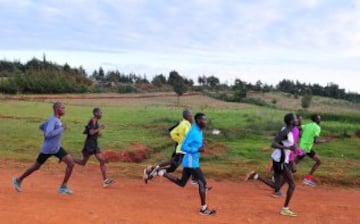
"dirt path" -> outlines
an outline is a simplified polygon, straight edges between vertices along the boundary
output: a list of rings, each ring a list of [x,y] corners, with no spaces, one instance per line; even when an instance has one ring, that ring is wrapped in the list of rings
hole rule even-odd
[[[0,217],[1,223],[11,224],[34,223],[39,224],[44,223],[48,224],[65,223],[74,224],[83,223],[112,224],[119,223],[123,224],[130,223],[138,224],[147,223],[195,223],[218,224],[227,223],[231,224],[248,223],[290,223],[294,224],[321,223],[329,224],[334,223],[360,223],[360,189],[345,189],[322,186],[315,188],[309,188],[298,184],[291,206],[300,215],[296,217],[283,217],[278,213],[283,203],[283,199],[271,198],[269,189],[258,182],[216,182],[212,180],[207,181],[215,188],[208,193],[208,204],[217,209],[218,214],[213,217],[206,217],[198,214],[199,203],[197,188],[189,183],[183,190],[164,179],[159,178],[146,185],[140,179],[131,179],[122,176],[120,171],[112,172],[113,176],[117,176],[117,183],[109,188],[103,189],[101,185],[99,172],[97,166],[91,165],[85,168],[76,167],[69,185],[76,193],[71,196],[60,195],[56,191],[63,176],[64,166],[53,161],[24,181],[22,193],[15,192],[10,182],[11,176],[17,175],[25,169],[24,165],[0,164]],[[139,165],[139,174],[142,169]]]

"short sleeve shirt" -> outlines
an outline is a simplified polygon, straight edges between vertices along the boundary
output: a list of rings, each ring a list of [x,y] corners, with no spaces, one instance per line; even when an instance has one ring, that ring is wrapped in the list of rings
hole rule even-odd
[[[310,152],[314,144],[315,137],[319,137],[320,135],[321,130],[320,126],[317,123],[313,122],[308,124],[302,125],[302,133],[301,135],[299,147],[306,152]]]

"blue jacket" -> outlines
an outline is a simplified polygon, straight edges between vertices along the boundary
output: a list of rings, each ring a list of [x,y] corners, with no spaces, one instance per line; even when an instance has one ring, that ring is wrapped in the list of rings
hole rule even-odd
[[[195,123],[194,123],[189,131],[186,136],[185,139],[182,144],[181,150],[186,153],[184,157],[182,162],[182,166],[188,168],[197,168],[201,165],[199,164],[200,154],[198,150],[203,146],[203,134],[201,128]]]
[[[53,116],[51,116],[48,120],[41,124],[39,128],[43,131],[44,135],[44,141],[41,150],[42,153],[47,154],[56,154],[59,150],[61,146],[61,142],[62,136],[64,129],[61,122],[57,117]]]

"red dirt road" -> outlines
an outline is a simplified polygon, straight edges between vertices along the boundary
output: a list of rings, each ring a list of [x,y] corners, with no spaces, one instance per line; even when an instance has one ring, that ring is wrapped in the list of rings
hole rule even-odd
[[[63,195],[56,192],[63,175],[64,165],[53,161],[46,164],[44,168],[26,179],[23,184],[23,192],[17,194],[11,184],[11,176],[20,174],[25,168],[23,164],[0,164],[0,217],[1,223],[12,224],[33,223],[39,224],[43,223],[50,224],[62,223],[77,224],[83,223],[120,224],[132,223],[136,224],[149,223],[159,224],[166,223],[202,223],[206,224],[273,223],[290,223],[294,224],[321,223],[329,224],[334,223],[360,223],[360,189],[345,189],[326,186],[311,188],[298,184],[291,206],[292,209],[298,212],[298,217],[284,217],[278,214],[284,200],[270,197],[270,190],[259,182],[251,182],[245,183],[240,181],[236,183],[227,181],[219,182],[208,180],[209,184],[214,187],[208,194],[208,202],[210,206],[217,209],[217,216],[207,217],[198,214],[199,202],[197,188],[189,183],[184,189],[178,187],[164,179],[159,177],[147,185],[144,184],[140,176],[142,168],[139,164],[139,179],[133,179],[124,177],[121,172],[112,170],[111,174],[116,177],[117,183],[106,189],[102,188],[98,167],[92,164],[85,168],[76,166],[71,180],[69,184],[75,194],[71,196]]]

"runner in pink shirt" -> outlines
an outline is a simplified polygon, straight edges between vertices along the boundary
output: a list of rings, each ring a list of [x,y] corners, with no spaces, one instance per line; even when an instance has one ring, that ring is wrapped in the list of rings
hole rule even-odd
[[[296,114],[296,122],[294,127],[292,130],[293,137],[294,141],[294,143],[296,147],[295,151],[291,151],[289,158],[289,165],[291,169],[291,170],[294,174],[296,171],[296,165],[295,160],[297,156],[302,156],[304,155],[304,151],[299,148],[299,142],[301,134],[301,124],[302,118],[300,115]]]

